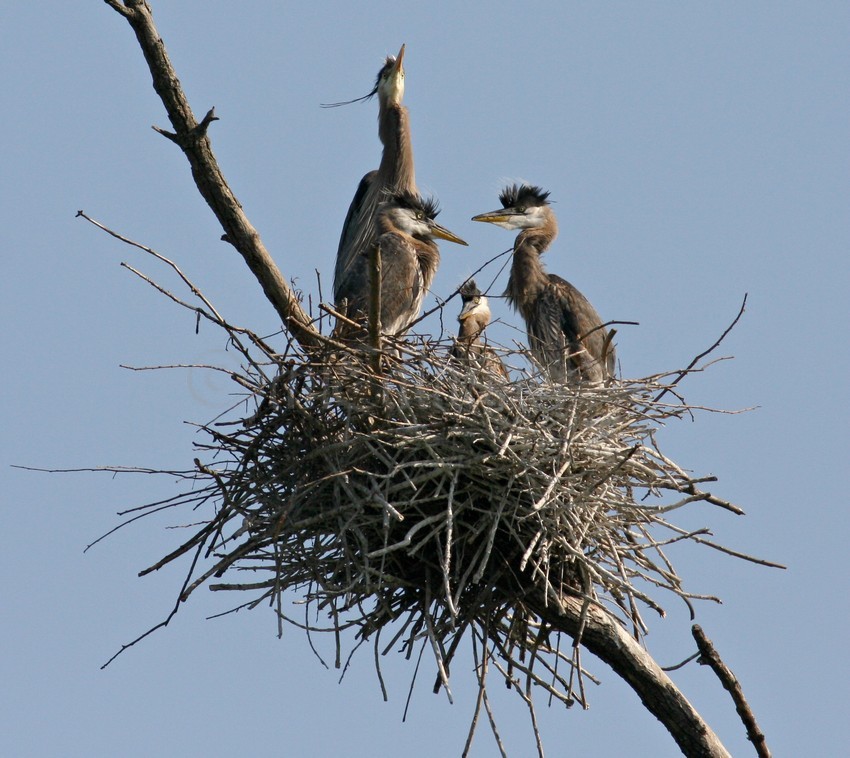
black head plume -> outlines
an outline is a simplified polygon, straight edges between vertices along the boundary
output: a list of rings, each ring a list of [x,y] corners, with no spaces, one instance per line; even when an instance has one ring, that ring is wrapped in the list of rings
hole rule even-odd
[[[503,208],[508,208],[520,206],[535,206],[548,205],[547,199],[550,193],[537,186],[525,184],[513,184],[507,186],[500,194],[499,198]]]
[[[416,211],[422,211],[429,220],[434,220],[440,211],[437,199],[433,197],[425,198],[417,194],[407,191],[403,191],[390,194],[386,201],[394,204],[401,208],[404,208]]]
[[[374,85],[371,91],[365,95],[351,100],[325,104],[321,102],[320,107],[325,108],[333,108],[355,103],[356,102],[364,102],[369,100],[377,94],[379,85],[382,79],[393,66],[396,61],[396,56],[387,56],[384,64],[378,74]]]
[[[480,296],[481,293],[473,279],[468,279],[461,286],[458,291],[463,301],[466,302]]]
[[[373,89],[369,96],[371,96],[377,93],[381,80],[386,76],[396,63],[396,56],[388,55],[385,60],[384,64],[377,75]]]

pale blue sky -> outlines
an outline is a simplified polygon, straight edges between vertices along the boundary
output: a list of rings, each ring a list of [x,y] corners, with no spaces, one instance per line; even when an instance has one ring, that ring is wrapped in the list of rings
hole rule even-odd
[[[687,398],[698,405],[759,409],[739,416],[703,416],[663,431],[661,445],[682,465],[719,476],[716,493],[745,507],[747,517],[696,508],[684,521],[709,526],[723,544],[789,565],[785,573],[690,549],[674,557],[691,589],[722,596],[724,606],[699,605],[697,619],[740,679],[776,756],[837,755],[847,750],[847,512],[848,246],[850,242],[850,5],[844,2],[586,3],[257,3],[154,0],[154,16],[197,115],[216,105],[213,145],[225,174],[283,271],[316,296],[315,268],[329,292],[339,228],[360,176],[379,162],[374,102],[325,111],[317,105],[367,92],[384,55],[407,43],[407,88],[420,188],[440,197],[443,223],[471,243],[468,249],[445,245],[435,290],[446,295],[476,266],[511,243],[509,233],[468,219],[495,206],[503,181],[524,178],[551,191],[562,229],[546,264],[583,290],[606,318],[639,321],[620,330],[618,350],[624,376],[639,376],[680,367],[720,335],[748,291],[748,312],[719,352],[736,357],[685,383]],[[412,665],[394,658],[384,664],[392,699],[383,704],[368,652],[358,657],[342,685],[314,659],[301,633],[291,628],[278,641],[272,612],[262,609],[208,622],[204,617],[229,608],[229,598],[201,591],[172,623],[101,671],[111,653],[169,612],[184,568],[139,580],[135,574],[171,549],[181,535],[163,527],[193,519],[176,513],[141,522],[82,554],[83,547],[116,524],[115,511],[175,493],[173,481],[86,474],[46,476],[9,468],[13,464],[66,468],[99,464],[191,467],[194,421],[207,421],[228,403],[229,385],[195,373],[126,371],[118,364],[233,363],[222,335],[162,299],[117,264],[124,259],[170,284],[166,271],[74,217],[78,208],[177,261],[230,320],[266,333],[276,329],[275,314],[195,190],[180,151],[149,128],[168,123],[128,24],[102,2],[8,4],[0,14],[3,103],[0,223],[4,373],[2,465],[4,527],[0,637],[0,754],[20,756],[85,755],[457,755],[474,705],[469,667],[455,666],[456,706],[430,694],[431,670],[418,683],[407,723],[400,723]],[[539,708],[547,754],[675,756],[674,743],[628,688],[601,664],[588,662],[604,684],[591,690],[591,711]],[[737,757],[752,754],[730,700],[710,671],[692,664],[673,677]],[[670,615],[653,623],[648,649],[664,665],[686,658],[692,647],[687,615],[671,598],[661,598]],[[530,755],[534,744],[520,700],[496,695],[497,714],[512,756]],[[493,741],[482,724],[472,754],[493,756]],[[499,299],[493,314],[514,326],[518,320]],[[493,334],[510,340],[517,332],[497,325]]]

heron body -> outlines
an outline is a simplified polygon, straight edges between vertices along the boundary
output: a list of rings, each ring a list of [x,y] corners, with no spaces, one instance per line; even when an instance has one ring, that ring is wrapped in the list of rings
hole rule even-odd
[[[483,331],[490,322],[491,314],[487,297],[480,292],[474,280],[470,279],[458,290],[462,300],[462,309],[458,316],[459,332],[451,351],[452,358],[476,365],[480,365],[508,379],[508,373],[503,363],[493,350],[486,345],[482,339]]]
[[[508,186],[500,195],[501,209],[475,216],[473,220],[492,223],[513,230],[520,230],[514,244],[511,272],[505,294],[512,307],[520,313],[526,324],[530,352],[552,381],[572,381],[577,379],[599,383],[614,377],[615,353],[608,333],[597,311],[582,293],[565,279],[546,272],[541,261],[542,254],[548,249],[558,233],[557,220],[547,200],[549,194],[538,187],[523,184]]]
[[[334,302],[341,308],[344,300],[351,304],[363,289],[368,287],[368,253],[380,233],[375,222],[380,204],[391,194],[402,192],[417,195],[408,110],[402,104],[405,75],[403,65],[405,47],[403,44],[397,57],[388,56],[378,76],[372,94],[377,94],[379,103],[378,131],[383,147],[381,162],[377,170],[370,171],[362,179],[348,210],[339,241],[334,278]]]
[[[373,243],[380,251],[381,269],[380,298],[381,302],[380,317],[383,334],[402,335],[412,321],[418,317],[440,261],[440,254],[435,239],[443,239],[463,245],[468,244],[435,221],[438,210],[435,202],[407,192],[398,192],[389,196],[379,206],[375,220],[377,239]],[[362,321],[368,314],[371,294],[368,255],[363,255],[364,286],[348,293],[348,316],[354,320]]]

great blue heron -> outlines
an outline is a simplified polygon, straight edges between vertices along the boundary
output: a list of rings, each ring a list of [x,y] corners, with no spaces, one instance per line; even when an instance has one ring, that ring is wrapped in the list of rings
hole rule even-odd
[[[401,335],[410,323],[418,317],[426,294],[431,285],[440,260],[440,253],[434,238],[444,239],[464,246],[468,244],[435,221],[438,210],[436,202],[431,199],[423,199],[419,195],[404,191],[391,194],[378,206],[375,223],[378,236],[373,245],[379,245],[381,261],[380,312],[382,333]],[[348,314],[350,318],[361,321],[369,314],[370,296],[368,255],[362,254],[366,284],[357,291],[352,290],[349,296]]]
[[[390,194],[400,192],[417,193],[408,111],[402,104],[405,75],[403,64],[405,48],[402,44],[397,57],[388,56],[377,77],[376,84],[370,95],[377,94],[379,103],[378,132],[383,148],[379,169],[368,172],[362,179],[351,203],[340,236],[334,275],[334,301],[341,309],[345,300],[351,305],[368,287],[368,273],[367,254],[378,235],[375,219],[379,204]]]
[[[514,184],[506,187],[499,196],[503,208],[474,216],[473,221],[489,222],[510,230],[520,230],[514,244],[512,266],[506,293],[508,301],[522,316],[526,324],[531,353],[554,382],[578,378],[591,382],[602,382],[614,376],[616,352],[596,310],[581,292],[561,277],[545,272],[540,259],[558,233],[557,220],[547,200],[549,193],[536,186]]]
[[[491,313],[487,297],[480,292],[474,280],[468,279],[458,291],[462,300],[462,309],[458,316],[459,332],[451,351],[451,356],[457,360],[484,367],[507,378],[509,375],[503,363],[493,350],[486,345],[482,339],[482,333],[490,321]]]

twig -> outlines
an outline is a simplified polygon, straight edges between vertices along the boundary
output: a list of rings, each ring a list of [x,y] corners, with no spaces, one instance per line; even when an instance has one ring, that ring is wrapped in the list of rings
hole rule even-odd
[[[666,394],[671,391],[673,386],[677,385],[701,359],[709,354],[720,345],[723,340],[739,321],[745,311],[748,294],[746,292],[738,313],[730,325],[724,331],[718,339],[707,349],[695,357],[686,368],[680,371],[670,384],[653,399],[656,403]]]
[[[783,564],[762,559],[739,552],[705,539],[698,536],[694,536],[692,541],[702,544],[729,555],[737,558],[768,567],[786,570],[787,566]]]
[[[378,383],[382,370],[381,352],[382,348],[382,325],[381,321],[382,301],[382,259],[380,245],[376,243],[371,248],[369,253],[370,275],[369,328],[369,337],[372,350],[371,361],[372,370]],[[377,384],[376,391],[380,391]]]
[[[679,663],[670,666],[662,667],[662,671],[669,672],[677,670],[683,667],[692,661],[697,659],[701,653],[695,653],[685,659]]]
[[[144,639],[155,631],[168,625],[179,609],[183,593],[191,578],[203,547],[203,543],[198,546],[191,564],[183,583],[182,587],[174,606],[165,619],[161,622],[155,625],[139,636],[130,642],[122,645],[120,649],[109,658],[101,667],[102,670],[109,666],[115,659],[125,651]]]

